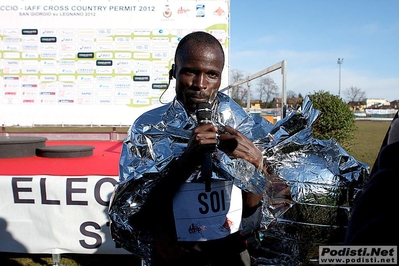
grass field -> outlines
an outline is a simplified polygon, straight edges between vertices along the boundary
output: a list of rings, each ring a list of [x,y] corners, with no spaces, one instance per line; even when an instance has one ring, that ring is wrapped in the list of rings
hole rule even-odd
[[[357,160],[367,164],[372,167],[390,124],[390,122],[359,121],[355,123],[357,127],[351,150],[347,152],[352,155]],[[129,255],[102,255],[94,254],[90,255],[84,254],[63,254],[59,265],[72,266],[89,266],[128,265],[133,266],[140,265],[138,261]],[[38,254],[33,255],[6,253],[0,253],[0,266],[33,266],[54,265],[52,259],[51,255]],[[58,126],[53,128],[47,128],[46,132],[50,131],[57,132],[94,132],[111,132],[112,127],[101,127],[97,128],[87,127],[64,127],[60,129]],[[21,131],[34,132],[40,132],[44,129],[34,128],[28,128],[24,129],[18,128],[7,128],[6,132],[17,132]],[[129,128],[123,127],[116,127],[116,132],[125,132]]]
[[[391,122],[367,121],[356,121],[357,130],[355,132],[355,137],[353,141],[352,147],[348,153],[350,154],[357,160],[367,164],[372,167],[377,156],[382,143]]]

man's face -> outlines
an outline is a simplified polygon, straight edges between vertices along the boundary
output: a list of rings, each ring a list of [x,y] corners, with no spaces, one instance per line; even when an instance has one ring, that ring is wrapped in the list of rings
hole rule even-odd
[[[216,96],[221,83],[221,78],[224,65],[224,61],[223,54],[219,47],[200,45],[193,45],[189,44],[185,49],[183,53],[175,63],[176,67],[176,92],[178,100],[183,104],[188,111],[194,112],[198,103],[203,102],[213,102]]]

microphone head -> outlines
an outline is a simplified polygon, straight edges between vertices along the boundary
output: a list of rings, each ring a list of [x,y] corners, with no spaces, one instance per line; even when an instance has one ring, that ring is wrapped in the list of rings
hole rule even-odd
[[[196,116],[199,124],[211,123],[211,104],[207,102],[202,102],[204,103],[197,103]]]

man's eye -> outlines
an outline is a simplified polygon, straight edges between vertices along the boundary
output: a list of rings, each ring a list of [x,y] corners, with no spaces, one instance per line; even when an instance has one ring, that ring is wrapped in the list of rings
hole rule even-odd
[[[195,75],[195,72],[191,70],[188,70],[184,72],[186,73],[184,74],[189,75]]]
[[[208,73],[208,77],[213,78],[217,78],[219,75],[215,73]]]

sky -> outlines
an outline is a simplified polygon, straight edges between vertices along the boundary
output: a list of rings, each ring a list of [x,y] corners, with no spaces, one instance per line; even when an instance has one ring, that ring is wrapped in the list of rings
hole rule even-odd
[[[365,92],[366,98],[382,98],[388,101],[399,100],[399,0],[248,0],[244,1],[236,0],[230,0],[230,25],[229,70],[235,69],[243,72],[245,76],[249,76],[285,60],[287,64],[286,71],[286,90],[300,93],[304,96],[319,91],[327,91],[347,101],[346,89],[354,86]],[[282,81],[281,71],[277,70],[269,75],[281,89]],[[337,63],[338,58],[343,58],[342,65]],[[255,88],[255,79],[251,84],[251,88]]]

